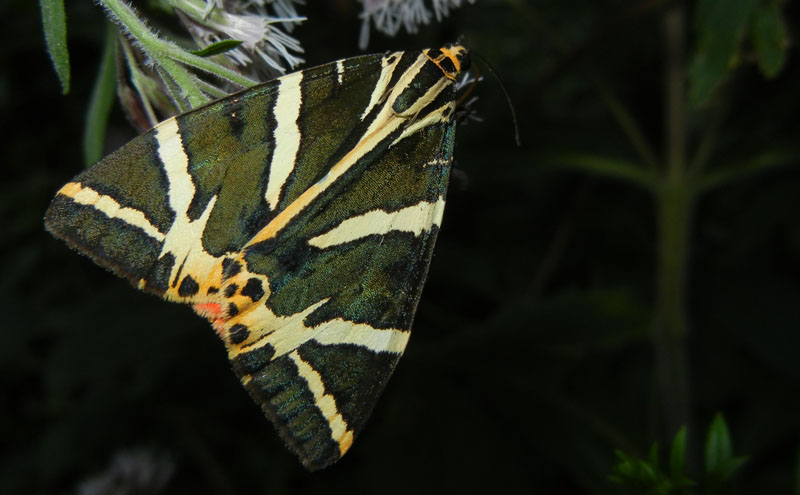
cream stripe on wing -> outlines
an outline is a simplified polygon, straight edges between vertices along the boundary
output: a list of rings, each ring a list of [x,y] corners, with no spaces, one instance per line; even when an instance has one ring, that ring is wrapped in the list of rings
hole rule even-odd
[[[277,124],[273,133],[275,146],[270,165],[268,182],[265,194],[265,199],[272,211],[277,208],[284,185],[294,168],[301,139],[298,121],[302,100],[301,86],[303,72],[299,71],[279,79],[280,84],[278,90],[274,113]]]
[[[455,106],[455,102],[450,102],[443,105],[437,109],[431,112],[421,119],[416,120],[403,131],[401,135],[392,142],[392,146],[393,146],[403,139],[417,132],[423,128],[438,123],[449,123],[453,118]]]
[[[65,185],[59,190],[58,194],[72,198],[76,203],[91,206],[103,213],[110,218],[117,218],[132,226],[139,228],[147,235],[160,242],[164,241],[165,235],[158,230],[146,217],[140,210],[122,206],[114,199],[110,196],[100,194],[91,188],[83,186],[79,183],[72,182]]]
[[[168,197],[170,206],[178,216],[186,215],[195,193],[195,187],[188,170],[189,160],[184,148],[177,120],[173,117],[158,124],[155,128],[156,132],[155,136],[158,144],[158,154],[167,176],[169,193]]]
[[[382,66],[381,73],[370,97],[370,100],[364,111],[360,117],[362,121],[372,109],[386,93],[389,81],[398,63],[402,56],[401,52],[397,52],[381,59]],[[394,62],[388,65],[387,61],[394,56]]]
[[[336,64],[337,78],[337,82],[340,86],[341,85],[343,81],[344,66],[344,62],[343,60],[339,60]]]
[[[172,266],[169,279],[173,280],[178,270],[183,266],[183,271],[197,278],[206,278],[217,265],[217,259],[204,250],[202,243],[203,233],[216,201],[217,195],[211,197],[202,214],[195,221],[189,218],[188,212],[196,191],[194,182],[189,170],[189,159],[184,148],[177,120],[172,118],[157,125],[155,137],[158,144],[158,153],[168,180],[168,196],[170,207],[175,211],[175,218],[165,237],[160,256],[170,253],[174,256],[175,262]],[[164,297],[168,299],[184,300],[177,293],[176,288],[170,288]]]
[[[231,359],[244,352],[249,352],[267,345],[272,346],[275,353],[273,359],[286,354],[312,339],[324,345],[338,344],[351,344],[360,346],[377,353],[382,352],[403,354],[411,332],[399,329],[384,329],[376,328],[364,323],[358,323],[338,318],[323,322],[313,327],[306,326],[305,318],[329,301],[325,298],[292,315],[284,316],[277,316],[264,304],[255,305],[245,313],[239,315],[226,323],[228,328],[235,324],[242,324],[254,330],[251,334],[253,340],[246,341],[240,346],[230,346],[228,350]]]
[[[396,329],[376,329],[369,325],[345,320],[338,318],[320,324],[314,327],[314,333],[313,340],[321,344],[329,345],[344,344],[354,344],[368,349],[376,353],[385,352],[397,354],[403,354],[410,336],[410,332]]]
[[[288,354],[297,367],[299,375],[306,380],[309,389],[312,393],[315,399],[315,403],[329,423],[331,430],[331,438],[339,444],[340,454],[343,455],[351,446],[354,438],[352,430],[349,429],[347,423],[339,412],[333,395],[326,393],[324,384],[320,375],[311,365],[302,359],[296,350]]]
[[[393,231],[411,232],[417,237],[424,231],[432,229],[433,225],[440,226],[445,202],[441,195],[436,202],[427,202],[423,201],[396,211],[373,210],[358,216],[348,218],[332,229],[325,233],[308,240],[308,244],[322,249],[360,239],[372,235],[383,235]]]
[[[395,130],[407,123],[408,119],[397,115],[392,108],[392,104],[411,83],[428,60],[424,55],[420,55],[415,63],[406,70],[391,91],[386,101],[357,144],[331,168],[325,176],[307,189],[290,204],[280,212],[244,246],[245,249],[273,237],[321,194],[331,186],[364,156]],[[409,106],[408,113],[413,114],[420,111],[435,98],[447,86],[453,83],[443,76],[439,81],[435,83],[420,97]]]

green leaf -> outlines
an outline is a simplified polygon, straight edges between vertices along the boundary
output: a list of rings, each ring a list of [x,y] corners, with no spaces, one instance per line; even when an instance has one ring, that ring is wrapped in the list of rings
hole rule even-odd
[[[629,162],[618,158],[579,153],[565,153],[551,158],[551,162],[559,168],[573,169],[633,183],[642,186],[646,189],[654,189],[659,177],[653,172],[634,162]]]
[[[686,449],[687,428],[684,424],[678,431],[673,439],[670,454],[670,479],[671,485],[677,493],[684,493],[680,490],[690,487],[697,486],[696,482],[685,475],[686,465],[685,455]]]
[[[688,70],[690,104],[696,107],[704,105],[712,97],[714,92],[727,77],[732,68],[737,65],[740,47],[750,21],[751,14],[756,4],[756,0],[699,0],[694,14],[697,43]]]
[[[730,164],[717,170],[710,170],[699,177],[695,185],[695,193],[705,192],[725,185],[731,182],[773,169],[789,165],[795,165],[800,157],[800,149],[775,148],[747,158],[740,162]]]
[[[705,451],[706,471],[710,472],[717,468],[718,466],[732,458],[732,445],[728,428],[722,414],[718,412],[715,416],[709,428],[707,438]]]
[[[64,4],[64,0],[39,0],[47,49],[61,84],[63,94],[68,94],[70,87],[70,68],[66,35],[66,17]]]
[[[244,42],[240,40],[225,39],[211,44],[199,50],[189,52],[194,55],[202,57],[208,57],[224,53],[233,49],[234,49]]]
[[[684,493],[687,488],[696,486],[696,482],[684,476],[685,462],[686,426],[682,426],[674,438],[671,449],[670,460],[671,474],[667,475],[662,469],[660,465],[658,442],[654,442],[649,450],[647,459],[640,459],[617,449],[615,453],[619,461],[613,468],[609,480],[617,484],[628,487],[638,493],[650,495],[676,495]]]
[[[106,37],[104,50],[99,70],[92,93],[87,113],[83,144],[84,160],[87,166],[99,160],[102,156],[107,125],[114,100],[116,84],[115,79],[116,32],[113,26],[109,23]]]
[[[676,479],[683,477],[685,469],[685,461],[686,441],[687,429],[684,424],[677,432],[673,440],[670,453],[670,476]]]
[[[186,97],[186,91],[171,77],[171,73],[159,66],[156,66],[156,71],[159,75],[163,83],[166,90],[170,97],[171,101],[177,108],[179,113],[183,113],[191,109],[193,107]]]
[[[777,76],[785,64],[787,50],[789,43],[786,25],[779,7],[778,2],[767,2],[762,4],[754,11],[752,32],[753,42],[761,72],[768,78],[773,78]]]
[[[648,457],[648,461],[654,469],[659,469],[660,463],[658,442],[654,442],[651,446]]]
[[[613,468],[613,474],[609,476],[609,480],[620,485],[639,488],[649,487],[655,485],[659,476],[657,465],[653,466],[646,460],[639,459],[620,450],[616,450],[615,453],[620,461]]]
[[[730,481],[733,475],[746,461],[748,457],[733,457],[733,449],[729,431],[722,413],[717,413],[710,426],[707,437],[705,453],[707,493],[718,493],[725,484]]]
[[[714,471],[709,472],[707,475],[707,493],[712,494],[721,492],[722,488],[730,481],[733,476],[748,459],[747,455],[728,459],[717,466]]]

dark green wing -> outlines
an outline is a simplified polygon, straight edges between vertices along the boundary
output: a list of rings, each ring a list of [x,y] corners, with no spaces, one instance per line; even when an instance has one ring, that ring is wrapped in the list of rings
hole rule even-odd
[[[209,320],[225,343],[236,374],[307,467],[316,469],[333,463],[346,452],[361,429],[406,345],[442,215],[453,145],[454,76],[469,63],[463,47],[450,46],[437,50],[352,58],[290,75],[161,123],[74,179],[59,192],[47,213],[47,229],[102,265],[166,299],[187,303]]]

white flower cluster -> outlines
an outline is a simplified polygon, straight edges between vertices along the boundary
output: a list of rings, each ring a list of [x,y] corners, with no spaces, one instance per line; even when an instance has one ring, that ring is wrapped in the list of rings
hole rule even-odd
[[[293,69],[304,61],[299,55],[304,52],[298,40],[289,34],[297,23],[303,22],[306,18],[298,15],[295,4],[302,4],[303,0],[169,0],[169,4],[184,14],[181,18],[189,31],[198,43],[203,46],[226,39],[241,40],[242,44],[224,54],[236,65],[253,67],[257,69],[265,63],[268,72],[285,73],[287,67]]]
[[[459,8],[464,2],[474,3],[475,0],[432,0],[433,13],[423,0],[361,0],[363,8],[360,17],[362,21],[362,27],[359,40],[359,45],[362,50],[368,46],[371,23],[378,31],[392,37],[402,28],[411,33],[416,33],[419,25],[429,24],[433,15],[438,22],[449,14],[451,8]]]
[[[142,449],[118,451],[114,456],[109,467],[104,471],[80,483],[75,492],[78,495],[102,495],[148,493],[161,493],[172,478],[175,470],[174,462],[169,454]]]

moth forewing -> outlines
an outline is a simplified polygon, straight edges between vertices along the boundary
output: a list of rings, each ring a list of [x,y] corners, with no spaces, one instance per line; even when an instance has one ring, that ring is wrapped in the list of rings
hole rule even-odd
[[[337,461],[350,447],[366,421],[406,345],[442,218],[453,148],[455,95],[453,80],[470,65],[468,51],[457,44],[435,49],[350,58],[288,75],[163,122],[76,177],[58,192],[46,214],[46,229],[104,267],[130,280],[136,286],[170,300],[190,304],[197,313],[209,320],[225,344],[234,372],[306,467],[316,470]]]

